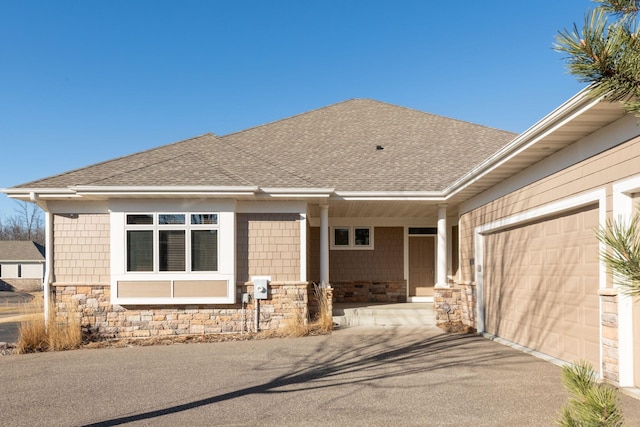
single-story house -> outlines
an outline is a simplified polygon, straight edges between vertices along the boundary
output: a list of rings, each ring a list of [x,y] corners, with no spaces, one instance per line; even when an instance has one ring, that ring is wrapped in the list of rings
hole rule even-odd
[[[0,241],[0,290],[38,291],[42,290],[45,267],[45,251],[43,246],[33,241]]]
[[[331,288],[334,302],[397,302],[434,300],[439,311],[476,327],[477,331],[563,361],[589,360],[606,380],[622,386],[640,386],[640,304],[621,294],[598,256],[600,248],[594,230],[612,216],[629,216],[640,193],[640,130],[637,117],[627,114],[619,104],[590,98],[587,88],[519,135],[371,100],[354,99],[225,136],[208,134],[3,190],[12,198],[38,203],[46,212],[47,248],[46,296],[52,295],[59,318],[75,311],[95,334],[118,337],[239,331],[252,326],[254,302],[247,294],[266,298],[256,317],[262,329],[275,328],[296,309],[307,315],[311,282]]]

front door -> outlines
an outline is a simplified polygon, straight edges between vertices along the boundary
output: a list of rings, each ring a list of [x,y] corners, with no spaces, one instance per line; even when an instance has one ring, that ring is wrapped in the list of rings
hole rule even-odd
[[[433,296],[435,278],[434,274],[435,240],[435,236],[409,236],[409,296]]]

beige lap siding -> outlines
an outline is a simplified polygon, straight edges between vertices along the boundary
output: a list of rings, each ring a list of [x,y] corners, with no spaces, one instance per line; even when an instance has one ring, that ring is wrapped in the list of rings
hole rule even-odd
[[[600,188],[605,188],[607,192],[607,216],[611,217],[612,203],[612,183],[636,175],[640,173],[640,137],[627,142],[526,186],[505,196],[499,198],[469,212],[462,213],[460,220],[460,262],[461,280],[466,281],[475,280],[474,267],[470,262],[474,257],[474,228],[504,218],[550,203]]]
[[[330,281],[335,282],[370,281],[378,282],[397,281],[404,281],[404,231],[403,227],[375,227],[374,234],[374,250],[331,250],[329,262],[330,270]],[[310,254],[311,276],[312,280],[319,280],[319,228],[314,226],[311,230],[312,249]]]
[[[80,214],[74,217],[55,214],[53,218],[53,265],[54,281],[64,283],[81,283],[85,284],[110,282],[110,220],[108,214]]]
[[[299,214],[236,214],[237,232],[236,238],[237,246],[237,282],[249,282],[252,276],[271,276],[271,281],[295,281],[300,280],[300,223],[301,219]]]

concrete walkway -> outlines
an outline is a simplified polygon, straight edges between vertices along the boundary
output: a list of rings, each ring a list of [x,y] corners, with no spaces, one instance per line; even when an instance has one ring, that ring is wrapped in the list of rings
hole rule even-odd
[[[435,327],[355,327],[337,331],[332,335],[305,338],[75,351],[0,357],[0,382],[4,394],[0,402],[1,424],[16,426],[141,425],[300,426],[504,426],[551,426],[567,396],[560,383],[560,368],[542,360],[477,336],[444,334]],[[622,400],[628,425],[640,425],[640,401],[624,396]]]

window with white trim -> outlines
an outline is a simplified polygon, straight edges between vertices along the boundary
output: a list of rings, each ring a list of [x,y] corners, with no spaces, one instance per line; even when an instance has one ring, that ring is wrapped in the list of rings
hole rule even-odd
[[[125,222],[126,244],[126,273],[137,272],[158,273],[167,272],[217,272],[219,259],[218,248],[218,241],[219,229],[217,213],[127,213]]]
[[[348,250],[373,249],[373,227],[367,226],[335,226],[331,228],[331,249],[344,249]]]

